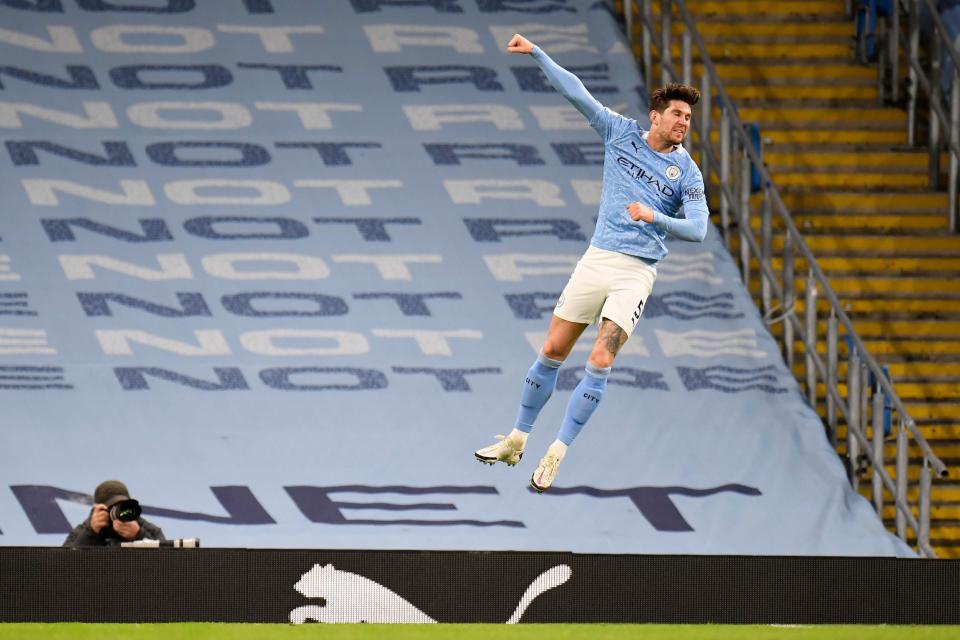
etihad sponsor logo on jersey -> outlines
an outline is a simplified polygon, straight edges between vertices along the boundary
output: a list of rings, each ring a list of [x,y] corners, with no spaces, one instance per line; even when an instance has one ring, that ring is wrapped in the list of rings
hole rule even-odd
[[[674,189],[667,184],[663,183],[655,176],[626,158],[619,156],[616,161],[628,171],[629,175],[638,181],[643,182],[656,189],[665,196],[672,197],[675,193]]]

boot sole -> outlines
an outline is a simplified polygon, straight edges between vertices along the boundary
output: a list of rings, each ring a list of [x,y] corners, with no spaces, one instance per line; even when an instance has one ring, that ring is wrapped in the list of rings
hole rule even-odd
[[[541,487],[537,485],[534,481],[532,477],[531,476],[530,484],[531,488],[532,488],[539,494],[543,494],[547,489],[548,491],[549,487]]]
[[[475,458],[480,462],[491,466],[502,460],[495,458],[488,458],[475,454]],[[519,455],[516,462],[502,461],[508,466],[516,466],[522,458],[523,454],[522,451]]]

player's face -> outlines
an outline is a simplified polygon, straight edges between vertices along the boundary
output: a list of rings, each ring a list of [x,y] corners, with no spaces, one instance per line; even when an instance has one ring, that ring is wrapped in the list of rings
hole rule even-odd
[[[673,99],[664,110],[662,114],[655,111],[651,111],[651,130],[656,133],[664,142],[675,145],[682,143],[689,129],[692,113],[690,105],[685,102]]]

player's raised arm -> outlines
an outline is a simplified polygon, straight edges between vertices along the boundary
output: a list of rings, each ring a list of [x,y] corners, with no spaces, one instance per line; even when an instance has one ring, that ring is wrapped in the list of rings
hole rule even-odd
[[[557,64],[544,52],[540,48],[520,34],[514,34],[507,46],[507,52],[531,55],[540,67],[553,87],[562,95],[573,104],[578,111],[586,117],[588,121],[592,121],[597,114],[604,109],[603,105],[592,96],[578,77]]]
[[[510,53],[531,54],[534,47],[533,43],[521,35],[519,34],[514,34],[507,46],[507,51]]]

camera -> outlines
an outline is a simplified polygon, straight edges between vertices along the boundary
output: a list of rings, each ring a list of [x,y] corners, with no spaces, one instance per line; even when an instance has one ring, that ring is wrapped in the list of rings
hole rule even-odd
[[[128,498],[113,505],[109,508],[109,515],[112,520],[126,522],[135,521],[140,517],[142,510],[137,500]]]

